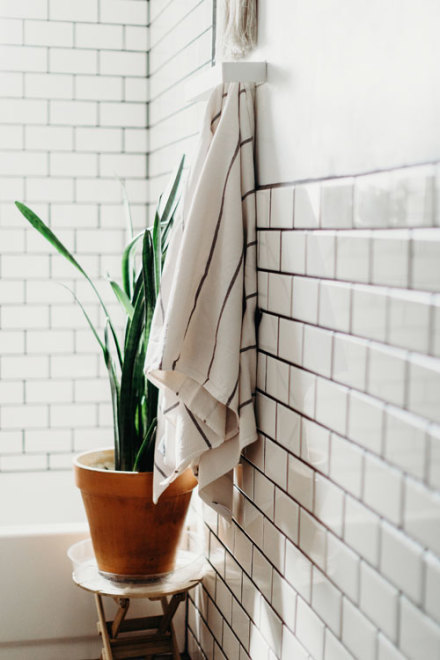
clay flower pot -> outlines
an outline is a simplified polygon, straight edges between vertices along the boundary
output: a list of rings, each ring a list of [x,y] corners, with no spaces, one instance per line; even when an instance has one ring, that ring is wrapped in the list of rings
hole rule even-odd
[[[89,524],[92,541],[99,571],[107,577],[132,580],[149,578],[173,571],[178,546],[192,492],[198,482],[189,468],[173,482],[162,495],[156,505],[152,502],[153,472],[125,472],[95,466],[113,462],[113,448],[86,452],[77,457],[74,463],[75,483],[80,489]]]

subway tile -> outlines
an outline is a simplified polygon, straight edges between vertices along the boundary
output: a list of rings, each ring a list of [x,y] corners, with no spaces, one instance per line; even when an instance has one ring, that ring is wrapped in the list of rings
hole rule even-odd
[[[68,0],[49,0],[49,16],[51,20],[82,21],[96,21],[98,18],[98,5],[97,0],[78,0],[73,4]]]
[[[295,633],[299,640],[316,660],[322,660],[324,651],[324,625],[312,609],[302,598],[298,598],[297,605],[297,616]]]
[[[334,278],[335,274],[336,242],[336,236],[335,232],[310,232],[307,236],[307,249],[306,272],[308,276],[327,278],[329,279]]]
[[[408,386],[409,390],[408,401],[408,408],[413,412],[436,422],[440,422],[440,408],[438,398],[438,393],[440,390],[440,359],[414,354],[409,358],[409,371]]]
[[[428,467],[428,482],[431,487],[440,490],[440,428],[437,426],[431,426],[429,430],[427,439],[428,445],[428,456],[429,458],[427,463]]]
[[[335,485],[328,479],[319,474],[315,473],[315,494],[313,511],[318,520],[319,520],[333,531],[337,536],[342,536],[343,512],[344,494],[342,490]]]
[[[364,492],[363,496],[364,502],[380,514],[398,526],[401,522],[401,512],[403,492],[403,481],[401,472],[391,467],[383,461],[373,456],[367,455],[365,459],[364,482]]]
[[[304,509],[300,508],[300,532],[299,545],[302,551],[317,565],[324,571],[326,558],[326,541],[327,533],[325,527],[313,517],[307,513]]]
[[[143,26],[126,26],[125,31],[125,46],[127,50],[134,50],[147,51],[148,47],[149,27],[141,25]]]
[[[299,506],[291,497],[276,487],[275,492],[275,500],[274,523],[289,539],[297,544],[298,538],[299,510]]]
[[[55,153],[50,155],[49,159],[50,167],[50,171],[52,175],[61,176],[76,176],[80,175],[87,176],[96,176],[97,172],[97,159],[96,155],[92,154],[64,153]]]
[[[318,228],[320,224],[320,184],[309,184],[307,185],[299,185],[295,187],[294,196],[294,224],[295,228]]]
[[[253,550],[252,577],[258,589],[266,599],[270,600],[272,588],[272,571],[269,563],[262,553],[254,545]]]
[[[82,48],[103,49],[107,48],[112,49],[118,49],[122,48],[123,40],[123,29],[121,25],[90,24],[80,23],[75,26],[75,46]]]
[[[286,229],[291,229],[293,225],[293,196],[294,198],[293,188],[287,187],[276,187],[271,189],[271,205],[270,224],[271,228],[278,227]]]
[[[315,407],[316,376],[295,367],[290,367],[290,382],[289,405],[299,412],[309,416],[313,416]]]
[[[345,544],[332,534],[330,532],[327,536],[327,553],[326,574],[336,585],[339,589],[349,597],[352,601],[357,602],[359,590],[359,558],[357,554],[348,548]]]
[[[390,220],[390,225],[413,227],[433,225],[434,207],[434,168],[430,166],[418,166],[411,168],[398,169],[391,173],[390,178],[391,193]]]
[[[422,586],[422,555],[423,551],[422,547],[410,539],[406,534],[383,521],[381,527],[380,571],[383,575],[412,599],[416,603],[420,602]]]
[[[273,482],[278,484],[282,489],[286,489],[287,481],[287,465],[288,455],[286,451],[266,437],[265,444],[265,473]]]
[[[304,368],[326,377],[330,378],[331,374],[333,345],[333,334],[325,330],[307,325],[304,328],[304,337],[303,364]]]
[[[97,104],[93,102],[73,101],[49,101],[51,123],[55,125],[71,125],[75,126],[82,125],[96,125],[97,121]]]
[[[375,660],[376,656],[376,629],[354,605],[344,598],[342,609],[342,640],[344,644],[358,660]]]
[[[17,404],[15,405],[2,405],[2,427],[7,430],[20,429],[46,428],[48,425],[48,406],[44,405]]]
[[[345,387],[322,378],[317,378],[316,391],[316,420],[329,428],[341,434],[345,434],[347,423],[347,413],[348,391]]]
[[[288,540],[286,542],[286,554],[285,577],[295,590],[299,594],[309,602],[311,597],[311,578],[312,564],[308,558],[298,549],[299,548]]]
[[[269,560],[281,574],[284,572],[285,556],[285,538],[269,520],[266,517],[263,521],[263,543],[262,550]],[[275,571],[274,576],[278,574]]]
[[[380,228],[388,226],[390,209],[390,176],[389,172],[380,172],[380,173],[362,176],[355,178],[354,223],[356,227],[375,227]]]
[[[352,328],[353,334],[364,337],[381,341],[385,341],[386,335],[387,300],[386,291],[370,287],[363,287],[359,286],[354,288],[353,293],[353,309]]]
[[[353,179],[349,178],[345,178],[324,183],[321,187],[321,226],[324,228],[335,228],[342,229],[351,227],[353,222]]]
[[[99,73],[105,75],[115,75],[126,76],[135,74],[140,77],[147,76],[147,58],[145,53],[130,52],[124,51],[119,52],[108,50],[103,50],[99,52]]]
[[[59,98],[72,99],[73,97],[74,80],[72,75],[57,74],[53,73],[48,74],[44,73],[27,73],[25,76],[25,88],[27,97],[44,98],[55,99]]]
[[[100,173],[103,177],[107,176],[109,177],[115,175],[122,179],[129,177],[133,178],[142,177],[146,177],[146,156],[142,154],[101,154],[99,157]]]
[[[322,281],[320,284],[319,299],[319,325],[336,330],[347,332],[349,331],[351,322],[351,285],[340,283]],[[312,321],[316,323],[316,320]]]
[[[73,128],[69,127],[47,126],[25,126],[25,144],[27,149],[38,149],[43,150],[47,149],[51,151],[70,151],[73,147]]]
[[[270,200],[271,190],[258,190],[256,194],[256,201],[257,223],[257,227],[261,229],[269,228],[270,222]]]
[[[1,6],[2,18],[13,17],[30,19],[32,18],[41,19],[47,19],[47,0],[22,0],[19,4],[14,0],[2,0]]]
[[[377,566],[379,559],[380,518],[369,509],[357,500],[347,495],[345,501],[344,539],[349,546],[372,564]]]
[[[362,391],[365,390],[366,384],[367,354],[368,343],[364,340],[340,334],[334,334],[332,374],[333,379],[336,381]]]
[[[59,21],[55,22],[51,21],[31,20],[26,20],[24,24],[24,40],[26,44],[44,46],[73,46],[73,23]]]
[[[302,365],[303,341],[304,325],[296,321],[280,318],[279,321],[279,334],[278,353],[279,357],[293,364]],[[264,333],[264,325],[262,331],[260,322],[259,333],[259,339],[263,330]]]
[[[47,71],[47,50],[43,48],[18,45],[0,45],[0,69],[9,72],[18,71],[16,72]]]
[[[352,660],[353,656],[331,632],[329,629],[326,629],[325,634],[325,655],[324,660]]]
[[[398,467],[420,479],[424,478],[426,454],[426,441],[427,423],[422,419],[412,414],[394,407],[388,407],[385,416],[385,444],[384,455],[386,459]]]
[[[392,345],[425,353],[428,353],[430,324],[429,325],[431,297],[429,294],[419,292],[403,291],[391,291],[389,297],[388,340]]]
[[[43,100],[27,99],[0,99],[0,124],[27,124],[31,118],[34,124],[47,124],[47,102]],[[10,186],[10,179],[8,183]]]
[[[273,653],[270,657],[279,658],[281,653],[282,622],[269,603],[265,599],[261,599],[261,608],[259,629],[265,639],[268,643]]]
[[[438,292],[440,288],[440,271],[439,267],[440,253],[440,233],[438,229],[419,229],[413,231],[412,238],[412,258],[411,281],[411,288]]]
[[[339,280],[344,280],[352,282],[368,282],[370,278],[371,231],[345,231],[337,232],[337,245],[336,278]]]
[[[368,449],[378,454],[382,452],[383,422],[385,404],[369,396],[351,390],[349,400],[348,437]]]
[[[405,479],[405,487],[404,528],[407,533],[425,546],[440,555],[440,494],[432,491],[409,477]]]
[[[440,295],[433,296],[431,315],[432,313],[432,326],[430,329],[431,338],[430,336],[431,349],[432,350],[428,351],[437,357],[440,357]]]
[[[372,241],[372,283],[380,285],[386,285],[400,287],[407,287],[409,278],[410,236],[408,232],[397,230],[392,231],[380,231],[375,234]]]
[[[428,551],[425,556],[424,606],[425,611],[434,619],[440,624],[440,561],[438,556]]]
[[[299,456],[300,450],[300,439],[301,417],[295,412],[277,402],[277,423],[276,438],[277,442],[286,448],[290,452]]]
[[[267,307],[268,311],[286,316],[289,316],[291,312],[292,280],[291,276],[272,273],[268,273],[268,298]]]
[[[318,315],[318,291],[319,285],[318,280],[294,276],[293,281],[292,306],[292,310],[291,314],[294,319],[311,323],[316,323]]]
[[[312,608],[321,618],[330,629],[338,636],[340,635],[341,617],[341,604],[342,598],[341,594],[327,578],[325,574],[315,566],[313,567],[312,588]]]
[[[267,391],[270,392],[273,397],[285,404],[289,403],[289,365],[268,355],[267,357],[267,370],[266,383]]]
[[[377,344],[373,344],[369,346],[368,381],[368,392],[379,399],[404,407],[405,403],[405,385],[407,361],[406,363],[407,353],[403,350]]]
[[[405,656],[399,651],[393,643],[388,640],[389,639],[379,632],[378,637],[378,657],[377,655],[378,660],[405,660]]]
[[[249,648],[249,631],[250,623],[249,618],[245,611],[237,601],[233,598],[232,605],[232,628],[241,643],[245,648]],[[234,657],[229,654],[225,657]],[[227,650],[225,647],[225,651]]]
[[[250,633],[250,644],[249,649],[251,658],[257,660],[269,660],[269,648],[267,644],[256,625],[251,622]]]
[[[23,21],[15,18],[5,18],[2,13],[2,20],[0,28],[0,37],[2,45],[11,45],[15,44],[18,45],[23,44]],[[33,45],[28,42],[27,46],[28,45]]]
[[[274,571],[273,573],[272,606],[282,620],[289,628],[294,629],[296,614],[296,593],[283,577]]]
[[[281,660],[291,660],[295,657],[295,660],[308,660],[309,656],[308,652],[304,648],[290,630],[285,626],[283,626],[282,641],[282,653]]]
[[[115,101],[122,100],[122,78],[117,76],[81,75],[77,75],[75,79],[75,98],[78,100]],[[118,148],[113,150],[120,151],[120,142]],[[94,128],[94,132],[98,132],[99,128]],[[103,151],[108,151],[112,149],[107,148]]]
[[[330,431],[322,426],[306,418],[302,418],[301,423],[301,458],[310,466],[321,472],[328,473],[329,467],[329,459]]]
[[[276,411],[276,402],[260,393],[257,393],[256,408],[258,428],[264,433],[273,438],[275,437]]]
[[[314,471],[303,462],[299,460],[294,456],[290,455],[288,459],[288,481],[287,488],[288,492],[297,502],[311,511],[313,507],[314,481]]]
[[[259,271],[257,272],[258,294],[258,307],[261,309],[268,309],[268,273]]]
[[[100,106],[100,122],[102,126],[144,128],[147,120],[145,104],[139,103],[135,103],[129,102],[119,103],[103,102]]]
[[[130,101],[135,101],[147,103],[149,101],[148,86],[148,78],[129,78],[125,77],[123,81],[124,83],[124,96],[125,100]],[[141,149],[139,144],[136,151],[140,151]],[[145,148],[144,151],[148,151],[148,148]]]
[[[290,273],[304,275],[306,271],[306,241],[307,235],[305,232],[297,231],[281,232],[281,271]]]
[[[104,23],[111,23],[133,25],[147,25],[147,8],[143,2],[139,2],[136,0],[106,0],[106,2],[101,4],[100,13],[100,20]]]
[[[1,143],[5,149],[22,149],[24,144],[23,137],[23,128],[20,126],[16,126],[0,125],[0,137]],[[4,77],[0,74],[0,85],[6,84],[5,85],[9,86],[9,81],[4,82]],[[22,92],[20,90],[17,96],[21,96]]]
[[[220,642],[222,641],[223,631],[223,618],[220,611],[210,599],[208,602],[207,623],[209,628],[216,639]]]
[[[355,496],[359,497],[361,493],[363,474],[363,461],[364,451],[351,442],[335,434],[331,435],[331,443],[330,478]]]
[[[280,271],[280,232],[276,231],[260,231],[258,233],[258,268],[267,270]]]
[[[374,570],[361,561],[360,580],[360,608],[379,629],[383,630],[388,637],[395,642],[397,641],[398,609],[398,600],[399,592]]]
[[[93,50],[61,48],[55,47],[49,50],[49,71],[54,73],[89,74],[97,74],[97,52]]]
[[[439,657],[440,653],[440,628],[420,611],[409,601],[403,595],[401,598],[401,620],[399,640],[399,646],[408,657],[415,658],[432,658]]]

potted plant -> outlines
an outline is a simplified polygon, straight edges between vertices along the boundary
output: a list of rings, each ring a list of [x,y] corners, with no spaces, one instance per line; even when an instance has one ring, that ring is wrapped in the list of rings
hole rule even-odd
[[[173,569],[177,547],[192,492],[197,482],[189,469],[175,480],[163,494],[155,506],[152,501],[152,490],[158,399],[158,389],[144,377],[144,364],[151,322],[158,292],[163,264],[178,203],[184,158],[182,158],[166,192],[159,200],[153,225],[134,237],[131,223],[127,197],[123,191],[129,230],[129,241],[122,254],[122,285],[111,279],[109,283],[126,316],[125,330],[121,341],[97,287],[74,256],[36,214],[22,203],[16,201],[16,206],[33,227],[85,278],[94,292],[105,316],[105,329],[101,337],[82,305],[73,293],[102,352],[109,378],[113,414],[114,448],[86,452],[77,457],[74,464],[76,486],[80,488],[88,519],[92,541],[99,569],[103,574],[118,578],[140,579],[165,573]]]

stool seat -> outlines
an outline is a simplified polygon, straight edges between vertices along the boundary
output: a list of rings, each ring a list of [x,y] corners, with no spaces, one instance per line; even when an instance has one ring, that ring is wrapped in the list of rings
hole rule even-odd
[[[100,574],[93,555],[81,564],[76,565],[72,577],[75,584],[81,588],[93,593],[98,616],[97,628],[103,643],[100,660],[113,660],[143,657],[147,658],[166,653],[171,654],[174,660],[180,658],[174,627],[172,621],[180,602],[185,600],[188,590],[195,587],[202,579],[206,568],[205,557],[186,550],[178,550],[175,570],[163,576],[145,581],[117,581],[109,579]],[[131,598],[145,598],[152,601],[161,601],[163,615],[126,619]],[[110,597],[117,603],[117,610],[113,620],[106,621],[102,597]]]

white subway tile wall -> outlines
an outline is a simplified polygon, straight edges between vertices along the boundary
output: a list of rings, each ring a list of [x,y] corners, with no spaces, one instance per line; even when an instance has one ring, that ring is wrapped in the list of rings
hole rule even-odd
[[[193,657],[296,658],[312,660],[378,660],[404,658],[423,660],[440,657],[440,416],[439,304],[440,236],[432,200],[438,195],[439,165],[406,168],[386,173],[258,190],[256,195],[259,245],[259,365],[257,406],[260,441],[248,450],[242,464],[247,487],[237,485],[241,502],[233,519],[227,544],[216,516],[206,521],[209,547],[222,548],[240,579],[233,585],[211,560],[216,589],[201,587],[216,612],[215,632],[199,599],[191,598],[189,634]],[[205,624],[215,637],[214,651],[204,645]],[[241,649],[231,646],[228,622]]]
[[[74,305],[71,294],[54,281],[60,281],[74,289],[93,321],[103,328],[103,320],[93,296],[76,271],[51,249],[25,221],[13,204],[15,200],[23,201],[43,217],[78,258],[83,267],[99,278],[105,300],[114,307],[104,279],[107,271],[119,279],[118,257],[125,242],[124,213],[118,176],[125,180],[132,202],[133,216],[138,227],[147,225],[149,198],[136,192],[138,186],[145,187],[147,116],[146,98],[137,98],[130,84],[146,85],[148,10],[145,0],[76,0],[24,0],[20,2],[4,1],[0,2],[0,81],[0,245],[0,329],[0,471],[70,469],[73,452],[112,443],[108,385],[97,351],[78,306]]]

